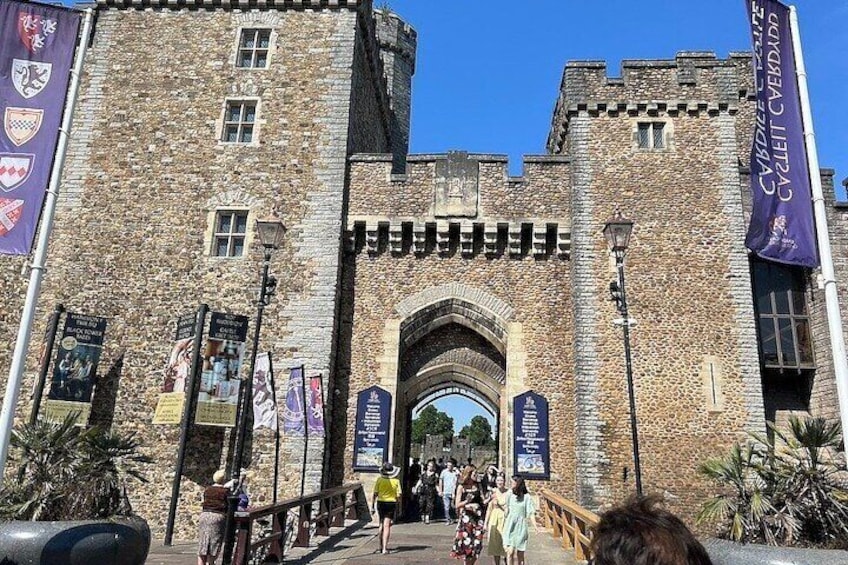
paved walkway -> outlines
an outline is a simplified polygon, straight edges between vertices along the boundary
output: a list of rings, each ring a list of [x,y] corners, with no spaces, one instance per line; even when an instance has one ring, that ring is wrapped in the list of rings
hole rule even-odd
[[[441,522],[428,525],[420,523],[398,524],[393,527],[389,555],[383,555],[378,552],[377,527],[375,523],[363,524],[350,521],[345,528],[332,529],[330,538],[318,538],[319,545],[309,548],[294,548],[287,552],[285,564],[304,565],[459,565],[459,561],[450,558],[449,551],[454,533],[454,528]],[[542,530],[537,534],[531,531],[526,560],[527,565],[577,565],[572,554],[561,549],[558,541],[553,539],[547,531]],[[160,542],[154,542],[146,565],[196,565],[196,542],[177,542],[170,547],[163,547]],[[485,547],[479,565],[488,565],[492,561],[485,555]]]

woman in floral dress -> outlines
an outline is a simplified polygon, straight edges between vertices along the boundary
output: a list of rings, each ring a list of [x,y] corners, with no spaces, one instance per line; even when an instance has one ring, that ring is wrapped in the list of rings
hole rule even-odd
[[[468,465],[463,469],[456,495],[456,509],[459,516],[454,543],[451,552],[451,557],[464,560],[466,565],[475,565],[482,550],[484,515],[484,508],[482,494],[476,478],[476,468],[472,465]]]

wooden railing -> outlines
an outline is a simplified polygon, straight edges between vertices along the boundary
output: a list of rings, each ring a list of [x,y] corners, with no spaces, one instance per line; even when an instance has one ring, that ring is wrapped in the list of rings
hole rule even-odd
[[[290,527],[294,535],[292,547],[309,547],[313,525],[317,536],[329,536],[331,527],[343,527],[345,519],[371,520],[367,500],[362,483],[353,483],[339,487],[332,488],[300,498],[288,499],[277,504],[257,508],[236,514],[235,522],[236,532],[236,545],[233,561],[233,565],[245,565],[264,562],[283,562],[286,546],[286,534]],[[296,516],[289,518],[293,510]],[[260,527],[264,521],[267,527]],[[313,506],[318,503],[317,511]]]
[[[545,527],[551,528],[554,539],[562,538],[562,546],[566,549],[573,549],[577,560],[588,560],[591,556],[590,546],[592,535],[592,528],[599,522],[599,517],[592,512],[581,507],[575,503],[544,488],[540,493],[540,509]]]

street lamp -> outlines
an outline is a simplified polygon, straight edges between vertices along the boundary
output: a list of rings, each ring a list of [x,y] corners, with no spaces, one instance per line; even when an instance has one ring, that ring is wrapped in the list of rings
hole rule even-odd
[[[264,252],[263,258],[261,282],[257,304],[257,314],[252,346],[250,370],[246,378],[242,379],[239,408],[238,431],[234,457],[231,470],[233,486],[241,480],[240,474],[243,464],[247,429],[249,404],[252,398],[251,394],[264,309],[269,303],[276,291],[277,279],[268,275],[272,250],[280,248],[286,229],[279,217],[272,216],[267,218],[255,220],[256,230]],[[229,496],[225,530],[226,536],[223,551],[223,564],[227,565],[231,564],[234,541],[234,516],[239,498],[234,491]]]
[[[635,481],[637,496],[643,496],[638,434],[632,366],[629,328],[634,322],[629,318],[625,287],[624,260],[628,247],[633,228],[634,222],[623,217],[617,209],[614,216],[606,222],[603,232],[609,248],[615,257],[618,279],[610,283],[610,292],[620,314],[623,329],[627,382],[629,398]]]

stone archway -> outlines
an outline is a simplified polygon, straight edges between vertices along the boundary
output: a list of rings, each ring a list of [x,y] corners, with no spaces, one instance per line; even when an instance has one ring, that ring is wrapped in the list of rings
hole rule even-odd
[[[514,309],[506,302],[480,289],[457,282],[426,289],[404,300],[395,307],[398,318],[385,321],[383,336],[383,354],[379,359],[378,378],[379,384],[393,394],[394,404],[390,442],[390,452],[394,461],[402,462],[408,451],[408,430],[410,410],[427,395],[447,387],[461,387],[480,396],[497,414],[499,464],[504,465],[511,461],[511,398],[524,391],[524,363],[523,330],[521,324],[511,321]]]

